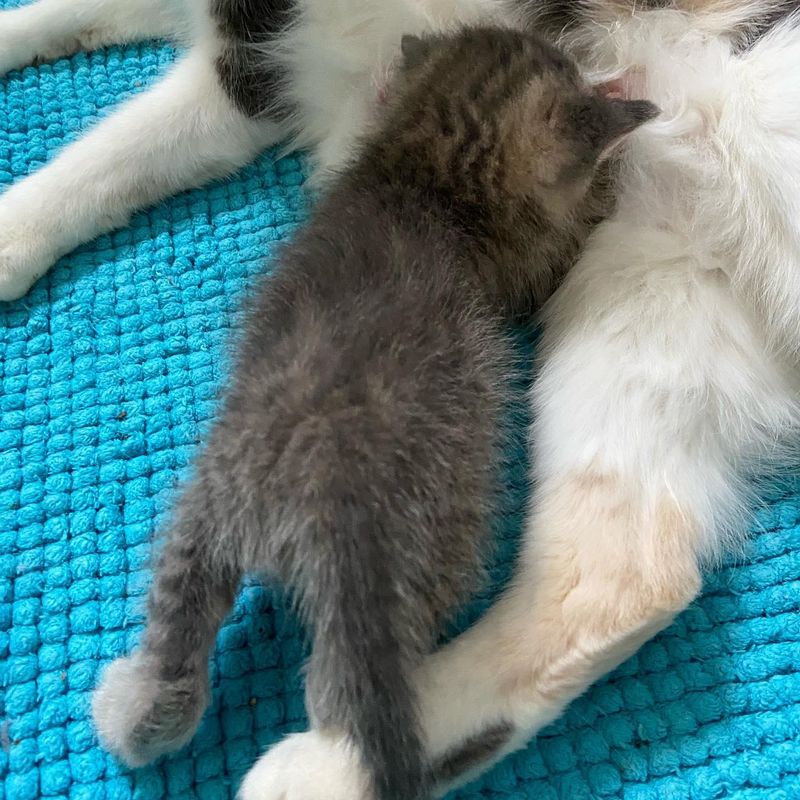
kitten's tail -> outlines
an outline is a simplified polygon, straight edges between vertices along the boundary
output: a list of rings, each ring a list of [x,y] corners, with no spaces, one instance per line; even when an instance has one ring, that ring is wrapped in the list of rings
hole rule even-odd
[[[420,618],[414,619],[411,592],[403,592],[402,580],[389,569],[390,555],[384,551],[388,539],[378,515],[368,512],[357,500],[350,504],[337,499],[326,518],[314,520],[310,527],[315,528],[325,522],[325,529],[309,531],[312,537],[304,554],[301,604],[314,625],[314,649],[308,677],[308,696],[314,721],[323,728],[343,729],[358,747],[372,781],[375,800],[420,800],[428,794],[424,753],[420,739],[416,697],[410,682],[414,649],[414,630],[420,627]]]

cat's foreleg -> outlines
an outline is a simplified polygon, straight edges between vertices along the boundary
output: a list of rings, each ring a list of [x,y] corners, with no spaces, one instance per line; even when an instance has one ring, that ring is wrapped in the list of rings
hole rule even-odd
[[[492,611],[474,628],[431,657],[420,672],[418,685],[432,767],[442,789],[463,783],[512,750],[521,747],[595,681],[633,654],[642,644],[666,626],[697,596],[701,581],[697,555],[698,529],[690,511],[666,494],[653,504],[640,498],[634,484],[610,470],[585,469],[539,486],[515,582]]]
[[[188,22],[183,0],[40,0],[30,4],[0,12],[0,74],[35,63],[113,44],[133,42],[153,38],[174,37],[188,31]]]
[[[282,137],[279,126],[267,119],[248,117],[237,109],[220,84],[212,52],[197,46],[159,84],[125,104],[78,141],[65,148],[52,162],[0,194],[0,301],[18,298],[61,256],[98,235],[125,225],[132,213],[177,192],[229,174],[254,158],[259,152]]]

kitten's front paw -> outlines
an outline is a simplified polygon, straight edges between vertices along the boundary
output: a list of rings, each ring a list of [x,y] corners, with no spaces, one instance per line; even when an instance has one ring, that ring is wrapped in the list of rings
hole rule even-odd
[[[362,768],[356,750],[342,738],[313,731],[292,735],[276,745],[260,758],[244,779],[238,795],[239,800],[371,800],[367,776]]]
[[[92,708],[95,725],[103,745],[128,766],[137,767],[149,763],[163,754],[177,750],[187,743],[194,733],[208,701],[208,674],[196,674],[173,681],[165,681],[158,678],[152,665],[140,654],[114,661],[103,675],[100,684],[94,693]]]

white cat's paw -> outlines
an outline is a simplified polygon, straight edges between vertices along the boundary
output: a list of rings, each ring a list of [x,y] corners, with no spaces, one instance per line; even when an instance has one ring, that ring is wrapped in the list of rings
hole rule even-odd
[[[9,301],[17,299],[25,295],[30,288],[54,263],[56,257],[38,242],[24,239],[3,242],[7,238],[0,233],[0,301]]]
[[[24,295],[37,279],[50,269],[59,254],[61,242],[44,208],[40,208],[41,204],[30,203],[29,192],[21,192],[18,187],[13,187],[0,196],[0,300],[7,301],[16,299]]]
[[[18,69],[47,60],[54,56],[60,56],[78,49],[77,40],[72,47],[69,43],[77,37],[64,36],[55,31],[50,31],[46,22],[41,19],[34,9],[26,8],[27,3],[21,8],[3,9],[0,13],[0,76],[12,70]]]
[[[32,63],[35,59],[35,55],[29,43],[30,33],[26,36],[24,32],[20,35],[19,26],[11,23],[15,16],[13,9],[0,11],[0,75],[4,75],[14,69],[20,69]]]
[[[357,752],[342,738],[311,731],[306,733],[291,735],[276,745],[263,755],[246,776],[239,791],[238,800],[370,800],[368,779],[360,763]]]

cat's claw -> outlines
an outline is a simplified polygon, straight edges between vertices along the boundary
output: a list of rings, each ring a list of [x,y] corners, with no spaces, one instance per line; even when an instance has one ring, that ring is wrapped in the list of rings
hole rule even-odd
[[[139,767],[152,761],[164,754],[180,749],[192,737],[208,701],[208,675],[194,675],[170,682],[159,679],[145,659],[138,655],[114,661],[105,672],[93,698],[92,709],[95,725],[103,745],[120,760],[131,767]]]
[[[367,777],[359,761],[358,753],[343,738],[314,731],[289,736],[264,754],[246,776],[239,791],[238,800],[371,800]]]

